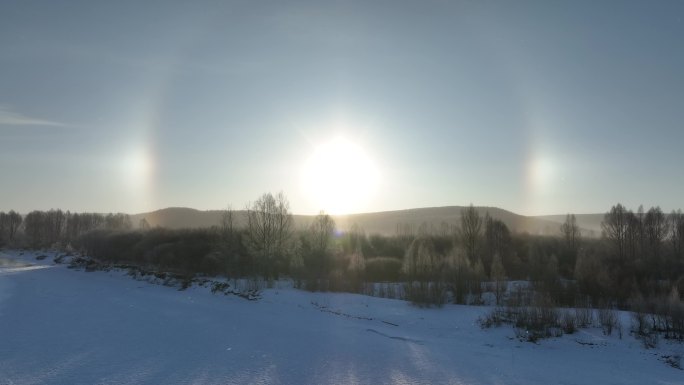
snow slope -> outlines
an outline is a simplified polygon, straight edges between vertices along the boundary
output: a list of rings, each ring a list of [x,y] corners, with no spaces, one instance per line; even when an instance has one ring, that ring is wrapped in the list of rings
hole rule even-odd
[[[34,254],[4,251],[0,259],[16,261],[11,265],[0,263],[0,384],[389,384],[684,384],[684,371],[665,365],[661,356],[684,353],[683,345],[662,343],[656,350],[644,350],[639,342],[626,334],[623,339],[603,336],[598,328],[533,344],[516,340],[510,327],[482,330],[475,321],[490,308],[449,305],[441,309],[419,309],[402,301],[347,294],[311,293],[287,288],[266,290],[260,301],[248,301],[235,296],[212,295],[207,288],[194,287],[184,291],[134,280],[117,271],[87,273],[52,264],[52,256],[37,262]]]

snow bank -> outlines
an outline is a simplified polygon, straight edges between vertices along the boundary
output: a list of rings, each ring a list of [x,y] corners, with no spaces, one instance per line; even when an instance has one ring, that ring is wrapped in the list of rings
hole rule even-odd
[[[214,295],[205,287],[194,286],[184,291],[134,280],[119,271],[85,273],[54,264],[52,255],[39,262],[32,253],[5,252],[2,257],[35,268],[21,269],[0,266],[0,384],[414,384],[586,384],[609,383],[632,384],[684,384],[684,372],[666,365],[664,356],[682,355],[682,345],[662,343],[658,349],[644,350],[640,342],[627,335],[622,339],[604,336],[599,329],[587,329],[576,334],[533,344],[518,341],[510,328],[481,330],[476,321],[491,308],[449,305],[441,309],[419,309],[403,301],[350,294],[310,293],[288,288],[264,289],[260,301],[248,301],[235,296]]]

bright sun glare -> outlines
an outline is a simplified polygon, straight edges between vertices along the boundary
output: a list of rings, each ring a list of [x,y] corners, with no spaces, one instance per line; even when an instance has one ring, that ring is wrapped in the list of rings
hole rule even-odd
[[[332,214],[344,214],[366,209],[366,205],[374,194],[378,184],[379,174],[374,162],[360,146],[343,138],[337,138],[316,147],[314,152],[307,160],[302,171],[302,187],[306,194],[320,209]]]

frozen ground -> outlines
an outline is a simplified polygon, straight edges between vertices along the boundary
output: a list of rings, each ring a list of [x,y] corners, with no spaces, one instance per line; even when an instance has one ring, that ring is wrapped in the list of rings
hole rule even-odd
[[[5,251],[0,254],[0,384],[382,384],[684,384],[684,372],[664,364],[662,356],[684,353],[682,345],[661,343],[658,349],[646,350],[626,332],[623,339],[603,336],[598,328],[533,344],[516,340],[510,327],[481,330],[475,320],[489,308],[448,305],[441,309],[419,309],[401,301],[346,294],[311,293],[290,289],[268,289],[260,301],[248,301],[235,296],[212,295],[207,288],[194,287],[184,291],[134,280],[117,271],[89,273],[67,269],[64,265],[53,265],[52,256],[37,262],[36,254]]]

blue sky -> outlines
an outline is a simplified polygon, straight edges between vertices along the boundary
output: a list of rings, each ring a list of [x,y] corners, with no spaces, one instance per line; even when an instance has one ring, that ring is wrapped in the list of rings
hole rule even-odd
[[[473,204],[495,206],[523,214],[604,212],[619,201],[630,207],[659,205],[666,211],[683,207],[684,128],[684,3],[680,1],[635,2],[625,1],[481,1],[197,2],[3,1],[0,14],[0,210],[67,209],[74,211],[121,211],[135,213],[176,205],[203,209],[240,208],[266,191],[284,191],[295,213],[314,213],[327,208],[302,189],[302,168],[319,146],[341,136],[364,150],[377,172],[372,192],[355,186],[365,198],[345,206],[347,211],[375,211],[432,206]],[[361,184],[351,178],[344,186]]]

